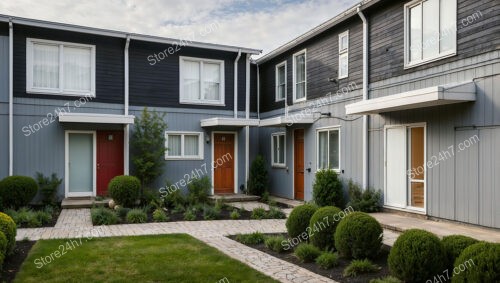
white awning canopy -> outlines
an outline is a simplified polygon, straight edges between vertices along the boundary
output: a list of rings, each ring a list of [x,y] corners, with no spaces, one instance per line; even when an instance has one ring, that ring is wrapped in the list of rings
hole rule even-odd
[[[295,124],[310,124],[314,123],[314,118],[312,114],[298,113],[294,113],[296,114],[290,114],[287,116],[280,116],[266,119],[262,119],[261,118],[259,127],[276,127],[291,126]]]
[[[258,126],[259,124],[259,120],[257,119],[234,118],[222,117],[218,117],[216,118],[212,118],[200,120],[201,126],[202,127],[213,127],[224,126],[237,127],[254,126]]]
[[[63,113],[65,112],[59,114],[59,122],[64,123],[88,123],[111,124],[134,124],[135,116],[131,115],[102,114],[96,113]]]
[[[369,99],[351,104],[345,106],[347,115],[376,114],[387,112],[435,106],[457,103],[467,102],[476,100],[476,90],[474,82],[470,81],[468,82],[456,83],[432,87],[396,94],[373,99]]]

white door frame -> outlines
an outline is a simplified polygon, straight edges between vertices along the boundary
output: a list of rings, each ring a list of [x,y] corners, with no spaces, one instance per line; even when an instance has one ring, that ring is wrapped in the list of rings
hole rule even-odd
[[[428,213],[427,212],[427,170],[426,166],[427,162],[427,129],[426,122],[422,122],[420,123],[411,123],[403,124],[385,125],[384,128],[384,202],[383,206],[392,209],[400,210],[424,214]],[[407,180],[405,193],[406,197],[406,203],[404,208],[402,208],[386,205],[387,189],[387,129],[392,128],[400,128],[405,127],[406,133],[405,131],[406,140],[405,144],[406,150],[405,162],[407,167],[405,171],[406,172],[408,171],[408,164],[409,160],[408,156],[409,152],[409,144],[407,130],[414,127],[423,127],[424,129],[424,182],[424,208],[411,207],[408,202],[409,200],[408,195],[409,191],[410,179],[406,173],[406,177]]]
[[[236,131],[212,131],[211,134],[211,160],[210,164],[211,172],[211,194],[213,195],[215,194],[214,183],[214,169],[215,171],[214,164],[215,160],[214,159],[214,144],[215,146],[214,135],[217,134],[233,134],[234,136],[234,158],[233,156],[234,164],[233,168],[234,174],[234,193],[237,194],[238,192],[238,185],[237,187],[238,181],[238,147],[239,149],[238,142],[238,132]],[[245,186],[248,190],[246,183]]]
[[[96,164],[97,160],[96,159],[97,155],[96,146],[97,141],[96,138],[96,131],[88,131],[70,130],[66,130],[65,133],[65,197],[77,197],[92,196],[96,196]],[[69,192],[69,134],[73,134],[71,133],[92,134],[93,138],[93,188],[92,192],[72,192],[74,193]]]

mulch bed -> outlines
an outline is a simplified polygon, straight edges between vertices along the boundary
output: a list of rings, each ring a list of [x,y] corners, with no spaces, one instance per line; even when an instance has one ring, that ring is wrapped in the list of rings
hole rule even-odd
[[[352,283],[365,283],[371,280],[387,276],[390,274],[387,264],[387,259],[390,248],[384,245],[380,255],[377,259],[371,261],[375,264],[381,267],[381,270],[375,273],[361,274],[355,277],[343,277],[343,270],[350,264],[351,260],[349,259],[339,258],[339,266],[327,270],[320,268],[316,263],[302,263],[298,258],[293,255],[292,249],[289,250],[282,253],[278,253],[266,248],[264,244],[259,244],[257,245],[246,245],[248,246],[268,254],[306,269],[312,272],[339,282]],[[265,234],[271,236],[281,235],[287,237],[287,234]],[[229,238],[235,240],[236,236],[229,236]]]
[[[18,241],[15,248],[14,253],[6,258],[3,265],[3,268],[0,274],[0,282],[12,282],[14,279],[22,264],[23,263],[32,247],[37,241]]]
[[[222,209],[218,219],[216,220],[231,220],[230,215],[233,210],[238,210],[240,217],[238,220],[250,220],[252,212],[231,207],[227,208]],[[170,209],[167,213],[169,219],[170,220],[166,222],[187,221],[185,220],[184,219],[184,212],[180,213],[172,213]],[[194,221],[200,221],[205,220],[203,216],[203,212],[198,212],[196,215],[196,220]],[[152,217],[152,213],[148,213],[148,222],[154,222]]]

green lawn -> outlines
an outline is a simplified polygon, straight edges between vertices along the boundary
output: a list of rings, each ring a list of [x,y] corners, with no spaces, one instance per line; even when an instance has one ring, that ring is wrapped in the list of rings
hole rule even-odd
[[[34,245],[16,277],[15,282],[177,282],[203,283],[218,282],[228,282],[222,278],[226,278],[230,282],[278,282],[229,257],[217,250],[188,235],[183,234],[171,235],[124,237],[103,238],[90,240],[82,239],[82,243],[78,240],[72,245],[69,240],[41,240]],[[51,263],[44,264],[40,259],[52,255],[54,259]],[[72,250],[66,249],[67,244],[76,247]],[[63,249],[61,245],[65,246],[64,250],[65,254],[61,255]]]

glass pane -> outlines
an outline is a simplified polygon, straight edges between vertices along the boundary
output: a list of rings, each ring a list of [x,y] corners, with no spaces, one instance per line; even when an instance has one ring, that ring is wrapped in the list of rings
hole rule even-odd
[[[338,130],[334,130],[329,132],[329,158],[330,164],[329,168],[334,169],[339,169],[339,132]]]
[[[457,29],[456,25],[457,1],[455,0],[441,0],[440,17],[441,24],[440,31],[441,39],[440,43],[441,43],[440,51],[443,52],[453,50],[456,44],[456,37]]]
[[[424,2],[423,3],[423,46],[422,44],[423,52],[423,59],[430,58],[439,55],[439,0],[429,0]]]
[[[205,99],[210,100],[220,100],[220,65],[211,63],[204,63],[203,67],[204,77],[204,87]]]
[[[318,169],[323,169],[328,168],[328,154],[327,156],[328,148],[328,132],[319,132],[318,135]]]
[[[409,38],[410,42],[410,61],[421,60],[422,44],[422,26],[421,9],[422,5],[420,4],[410,9],[409,13],[410,19],[410,25],[409,30],[410,34]]]
[[[342,77],[347,76],[348,74],[348,56],[346,53],[345,55],[341,55],[339,58],[339,76]]]
[[[412,207],[418,207],[423,208],[424,206],[425,199],[424,198],[424,183],[420,182],[411,182],[411,201],[410,203]]]
[[[76,48],[64,47],[64,90],[91,91],[91,50],[87,48]]]
[[[70,133],[68,137],[69,149],[69,192],[93,192],[93,168],[94,164],[93,145],[93,134],[77,133]]]
[[[59,47],[54,45],[33,44],[33,87],[42,88],[59,88]]]
[[[185,142],[184,151],[184,155],[187,156],[198,156],[199,154],[199,136],[197,135],[185,135],[184,138],[184,144]]]
[[[184,61],[183,72],[184,79],[183,94],[185,99],[192,100],[197,100],[201,99],[200,92],[200,62]]]
[[[284,145],[285,140],[285,136],[284,135],[280,135],[279,137],[278,135],[279,146],[278,144],[279,150],[278,161],[281,165],[282,164],[284,163],[285,147],[285,143]]]
[[[285,66],[282,66],[278,68],[278,80],[277,84],[280,85],[284,84],[285,82]]]
[[[340,50],[342,51],[348,48],[348,35],[345,35],[341,37],[340,46]]]
[[[181,136],[179,135],[168,135],[168,156],[181,156]]]
[[[278,163],[278,145],[277,136],[273,136],[272,139],[273,137],[273,163]]]
[[[285,97],[285,85],[282,85],[278,86],[278,99],[284,99]]]
[[[305,82],[303,82],[296,85],[296,99],[300,99],[305,97]]]
[[[417,128],[411,128],[411,162],[410,166],[411,172],[415,172],[415,175],[413,179],[424,180],[424,173],[425,169],[424,164],[424,127],[419,127]]]

